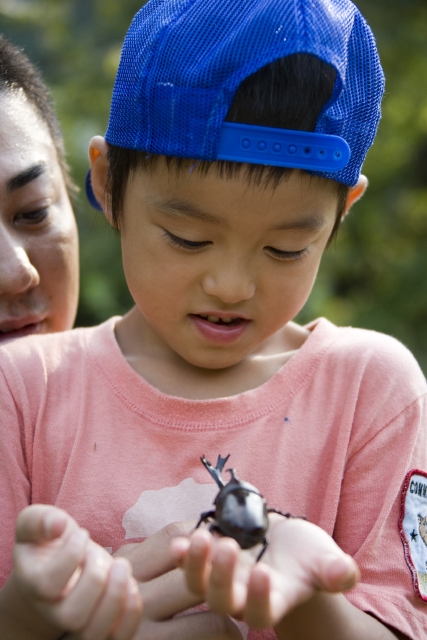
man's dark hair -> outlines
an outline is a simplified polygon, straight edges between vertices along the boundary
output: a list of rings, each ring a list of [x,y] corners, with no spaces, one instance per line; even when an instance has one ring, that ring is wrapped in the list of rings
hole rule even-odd
[[[47,126],[56,150],[59,163],[69,192],[75,191],[75,187],[69,175],[69,169],[65,159],[65,150],[62,132],[56,116],[54,105],[50,92],[37,69],[22,51],[0,34],[0,92],[14,92],[22,90],[28,100],[32,104],[40,118]]]
[[[334,68],[313,55],[305,54],[295,54],[276,60],[245,79],[238,89],[227,115],[226,120],[231,122],[314,132],[319,115],[331,98],[335,84],[336,72]],[[196,164],[197,170],[204,175],[214,167],[221,177],[230,178],[244,170],[246,179],[253,184],[275,187],[295,169],[251,164],[245,164],[221,160],[215,162],[199,161],[185,158],[161,156],[110,145],[108,156],[109,163],[108,190],[111,194],[111,209],[113,221],[116,227],[120,228],[122,209],[127,182],[131,173],[140,168],[150,170],[164,157],[169,168],[176,171],[192,167]],[[348,189],[346,185],[328,179],[327,183],[335,185],[338,200],[336,221],[329,242],[335,236],[346,204]]]

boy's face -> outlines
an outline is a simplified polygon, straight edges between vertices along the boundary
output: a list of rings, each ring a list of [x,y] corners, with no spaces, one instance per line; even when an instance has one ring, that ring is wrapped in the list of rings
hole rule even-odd
[[[204,177],[196,169],[191,173],[186,170],[175,173],[162,162],[151,172],[137,171],[129,181],[124,202],[121,234],[124,269],[129,288],[138,308],[141,341],[162,356],[178,355],[196,367],[215,369],[233,366],[255,352],[260,353],[268,346],[268,338],[283,328],[301,310],[312,288],[322,256],[336,219],[337,197],[333,185],[295,171],[275,189],[252,186],[245,182],[244,175],[230,179],[221,179],[213,169]]]
[[[78,241],[76,224],[53,141],[47,127],[21,92],[4,92],[0,93],[0,117],[2,124],[0,132],[0,342],[29,334],[61,331],[72,328],[76,312],[78,299]]]

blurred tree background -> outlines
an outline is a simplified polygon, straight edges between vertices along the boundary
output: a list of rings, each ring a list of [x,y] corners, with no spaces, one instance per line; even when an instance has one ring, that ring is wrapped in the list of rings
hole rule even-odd
[[[375,33],[387,80],[382,120],[376,141],[368,156],[364,169],[370,180],[368,193],[343,223],[337,242],[326,253],[314,291],[299,318],[302,323],[322,314],[338,324],[367,327],[393,335],[403,341],[414,353],[427,373],[427,0],[355,0]],[[123,37],[134,14],[144,0],[0,0],[0,31],[21,47],[39,67],[52,90],[64,132],[72,174],[78,185],[83,185],[87,167],[87,144],[92,135],[105,132],[108,120],[109,103]],[[108,228],[103,218],[89,207],[82,192],[75,205],[81,240],[81,296],[77,325],[96,324],[111,315],[124,313],[132,304],[123,278],[118,237]]]

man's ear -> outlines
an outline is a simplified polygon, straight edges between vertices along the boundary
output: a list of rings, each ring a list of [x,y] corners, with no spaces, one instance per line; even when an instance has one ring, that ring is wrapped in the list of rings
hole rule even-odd
[[[96,136],[91,139],[89,147],[89,155],[91,170],[91,180],[93,192],[105,215],[109,223],[113,225],[111,211],[111,200],[110,195],[107,189],[108,163],[107,155],[109,147],[105,139],[101,136]]]
[[[368,180],[365,175],[361,174],[357,183],[354,187],[350,187],[348,192],[346,206],[342,218],[346,216],[350,209],[364,194],[368,186]]]

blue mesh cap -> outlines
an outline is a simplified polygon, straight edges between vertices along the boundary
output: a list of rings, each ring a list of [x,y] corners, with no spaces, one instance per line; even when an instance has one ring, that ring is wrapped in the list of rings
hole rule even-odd
[[[317,123],[313,141],[318,163],[302,165],[313,173],[352,186],[356,184],[367,152],[374,139],[381,113],[380,108],[384,87],[384,78],[372,32],[357,8],[350,0],[150,0],[136,15],[126,36],[112,98],[110,118],[106,138],[107,142],[116,146],[165,155],[207,160],[229,159],[222,149],[226,133],[228,146],[241,146],[239,161],[300,167],[298,160],[289,157],[298,145],[292,141],[287,144],[286,131],[277,140],[270,143],[262,137],[264,128],[246,125],[242,132],[234,130],[239,126],[224,121],[237,89],[245,78],[276,59],[297,53],[312,54],[335,67],[337,74],[333,95],[319,117]],[[330,136],[338,137],[349,153],[338,168],[319,161],[329,153],[327,146],[322,150],[322,144],[335,141]],[[256,150],[255,159],[243,156],[245,146]],[[302,141],[305,152],[313,150]]]

